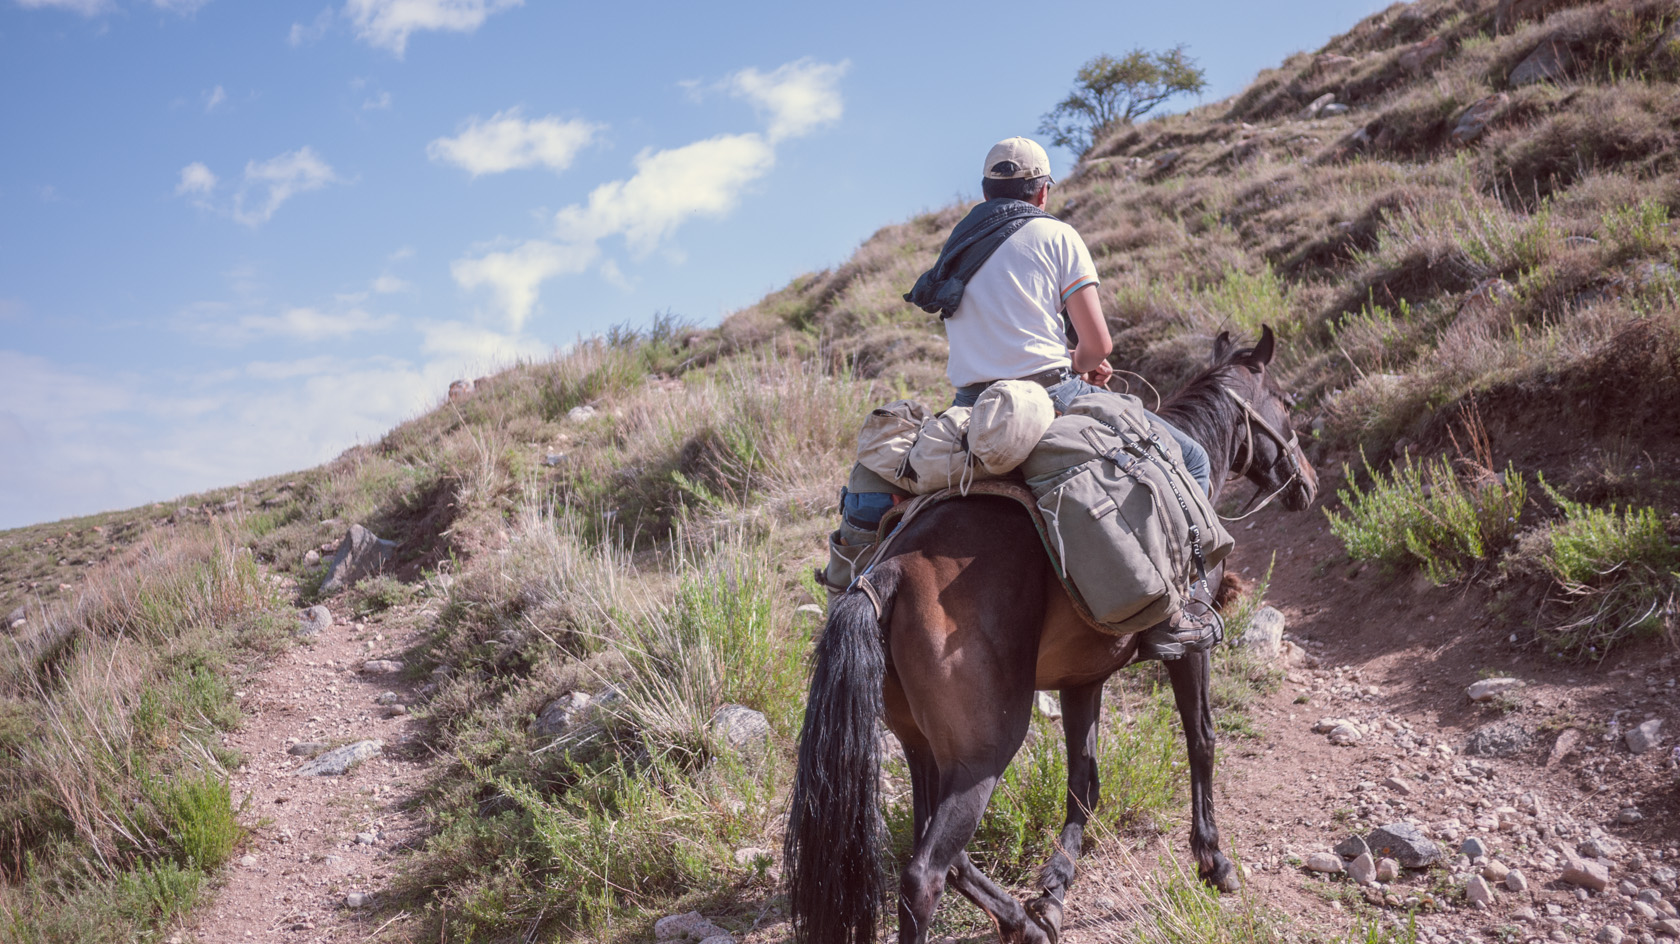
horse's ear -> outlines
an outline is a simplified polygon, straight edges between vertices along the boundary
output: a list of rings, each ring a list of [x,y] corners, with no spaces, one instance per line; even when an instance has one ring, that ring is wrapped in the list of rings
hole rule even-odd
[[[1262,367],[1270,363],[1275,352],[1275,337],[1271,328],[1263,323],[1261,340],[1254,347],[1251,357],[1255,364]]]
[[[1211,364],[1216,367],[1224,364],[1230,354],[1232,346],[1229,331],[1222,331],[1214,341],[1211,356]]]

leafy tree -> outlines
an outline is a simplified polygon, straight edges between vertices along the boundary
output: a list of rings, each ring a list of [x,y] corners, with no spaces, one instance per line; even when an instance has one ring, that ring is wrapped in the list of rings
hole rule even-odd
[[[1084,154],[1094,142],[1119,125],[1128,124],[1180,93],[1200,94],[1205,87],[1205,75],[1181,45],[1163,52],[1151,52],[1138,47],[1119,59],[1103,53],[1087,62],[1077,71],[1075,91],[1042,118],[1038,133],[1050,135],[1053,143]]]

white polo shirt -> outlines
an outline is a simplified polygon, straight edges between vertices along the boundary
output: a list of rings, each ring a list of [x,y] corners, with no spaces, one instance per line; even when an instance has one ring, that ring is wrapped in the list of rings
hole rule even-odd
[[[1027,222],[996,250],[968,283],[956,312],[943,322],[949,342],[948,377],[957,388],[980,382],[1021,378],[1059,367],[1071,367],[1068,339],[1059,313],[1069,296],[1099,279],[1085,243],[1070,225],[1051,218],[1036,218]]]

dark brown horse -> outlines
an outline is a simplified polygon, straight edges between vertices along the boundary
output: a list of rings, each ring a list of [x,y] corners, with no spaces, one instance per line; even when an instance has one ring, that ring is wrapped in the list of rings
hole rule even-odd
[[[1088,815],[1098,802],[1097,727],[1104,680],[1138,658],[1138,636],[1106,636],[1085,624],[1062,588],[1027,513],[1008,498],[979,497],[937,505],[913,520],[869,574],[882,612],[856,587],[837,600],[817,646],[784,853],[795,937],[816,944],[873,943],[888,879],[882,869],[877,719],[883,716],[905,750],[912,781],[914,848],[901,878],[898,900],[899,941],[925,943],[935,907],[947,883],[990,915],[1003,942],[1055,942]],[[1229,474],[1244,476],[1297,511],[1309,505],[1317,489],[1316,475],[1300,453],[1286,404],[1266,376],[1275,341],[1268,327],[1255,347],[1236,351],[1225,333],[1214,344],[1212,366],[1165,403],[1158,413],[1206,447],[1213,469],[1215,502]],[[1040,873],[1041,895],[1025,906],[979,871],[964,853],[999,779],[1027,734],[1035,690],[1060,690],[1067,747],[1068,813],[1053,856]],[[1203,880],[1226,892],[1241,886],[1234,865],[1220,852],[1211,791],[1215,735],[1209,702],[1210,657],[1202,651],[1166,663],[1186,735],[1192,786],[1191,848]]]

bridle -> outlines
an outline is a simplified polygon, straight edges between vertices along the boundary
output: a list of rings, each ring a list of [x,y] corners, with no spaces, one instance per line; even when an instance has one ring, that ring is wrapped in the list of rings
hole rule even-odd
[[[1302,468],[1304,462],[1298,436],[1292,428],[1287,439],[1245,398],[1230,388],[1222,385],[1221,389],[1244,410],[1244,460],[1242,468],[1237,474],[1239,478],[1246,477],[1252,466],[1254,454],[1254,426],[1256,425],[1279,446],[1280,456],[1271,464],[1275,467],[1279,461],[1287,462],[1290,474],[1284,482],[1256,505],[1252,498],[1242,514],[1234,517],[1219,516],[1224,521],[1237,521],[1245,519],[1258,512],[1289,487],[1304,478]],[[1258,487],[1255,496],[1261,495]]]

